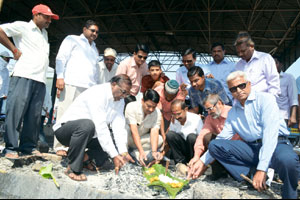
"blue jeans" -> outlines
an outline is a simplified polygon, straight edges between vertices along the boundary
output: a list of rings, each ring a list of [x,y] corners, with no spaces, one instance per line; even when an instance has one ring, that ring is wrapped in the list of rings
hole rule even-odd
[[[247,175],[252,167],[256,168],[258,164],[259,160],[259,151],[262,145],[261,143],[247,143],[242,141],[236,140],[212,140],[209,145],[209,150],[210,154],[224,166],[236,180],[240,181],[244,180],[240,177],[240,173],[241,174]],[[293,147],[288,140],[279,140],[276,148],[271,159],[270,165],[269,167],[274,169],[278,173],[280,178],[283,182],[282,195],[283,198],[290,198],[297,199],[297,191],[299,172],[299,158],[297,154],[293,151]]]

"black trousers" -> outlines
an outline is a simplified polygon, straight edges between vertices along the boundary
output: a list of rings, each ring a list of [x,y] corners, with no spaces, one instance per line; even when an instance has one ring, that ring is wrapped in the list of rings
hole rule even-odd
[[[11,77],[9,90],[7,100],[6,109],[5,132],[4,137],[6,145],[5,148],[5,153],[8,153],[12,151],[20,151],[24,153],[31,153],[37,146],[41,116],[42,107],[45,95],[46,88],[44,83],[35,81],[30,79],[19,77]],[[22,131],[20,135],[21,127],[22,123],[23,123]],[[20,136],[20,145],[18,141]]]
[[[192,157],[193,159],[194,153],[194,145],[196,141],[197,135],[193,133],[189,134],[186,140],[179,134],[173,131],[169,131],[166,135],[166,138],[171,150],[171,155],[175,162],[176,163],[183,163],[185,164],[189,162]]]
[[[59,142],[65,146],[69,147],[68,153],[69,165],[73,172],[82,172],[83,166],[83,161],[86,147],[88,149],[87,153],[90,159],[95,159],[98,166],[107,158],[107,155],[102,149],[97,138],[92,138],[95,134],[95,126],[93,121],[89,119],[78,119],[80,120],[69,121],[64,124],[58,129],[54,133]]]

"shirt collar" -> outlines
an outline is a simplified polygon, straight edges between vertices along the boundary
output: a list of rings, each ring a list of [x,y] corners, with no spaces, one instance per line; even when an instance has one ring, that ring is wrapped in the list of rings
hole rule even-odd
[[[224,107],[222,111],[220,116],[226,119],[228,115],[229,110],[233,107],[226,105],[224,105]]]
[[[284,72],[282,70],[280,73],[280,77],[283,77],[284,76]]]
[[[246,101],[245,102],[245,106],[248,101],[252,101],[256,99],[256,92],[253,90],[252,89]],[[234,105],[236,105],[240,107],[242,107],[242,106],[238,100],[234,99]]]
[[[250,62],[255,59],[258,59],[259,57],[259,56],[256,50],[254,50],[253,54],[250,60],[248,61]]]
[[[209,65],[216,65],[223,64],[227,64],[228,62],[225,58],[218,64],[213,60],[212,63],[211,61]]]
[[[89,44],[90,44],[88,40],[84,35],[83,32],[80,36],[80,40],[81,39],[88,43]],[[95,46],[95,42],[93,40],[91,46]]]
[[[32,21],[34,20],[30,20],[29,25],[30,25],[32,29],[36,29],[40,30],[38,26]],[[42,30],[44,30],[43,28]]]

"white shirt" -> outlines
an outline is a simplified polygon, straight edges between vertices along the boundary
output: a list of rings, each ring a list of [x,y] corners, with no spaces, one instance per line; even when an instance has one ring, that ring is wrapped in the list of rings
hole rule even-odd
[[[281,93],[276,100],[280,110],[280,112],[284,119],[289,119],[290,117],[290,108],[293,106],[298,105],[298,100],[297,87],[295,79],[292,75],[287,73],[281,72],[280,75],[280,83]]]
[[[116,72],[118,68],[118,66],[115,62],[114,65],[112,67],[111,71],[108,71],[108,70],[104,62],[105,61],[102,61],[98,63],[99,67],[99,84],[105,83],[110,81],[112,77],[116,75]]]
[[[9,84],[9,70],[7,68],[8,63],[4,60],[1,57],[0,59],[0,98],[5,97],[3,96],[7,96],[8,92]]]
[[[26,22],[18,21],[11,23],[4,24],[0,26],[8,37],[12,37],[15,45],[22,53],[21,57],[19,59],[16,63],[12,74],[15,76],[22,77],[34,80],[40,82],[46,83],[46,72],[49,65],[49,47],[47,31],[44,29],[40,30],[32,20],[30,22]]]
[[[187,112],[186,115],[186,121],[184,125],[180,125],[182,124],[177,120],[175,119],[174,123],[171,122],[170,126],[169,131],[173,131],[179,134],[186,140],[189,134],[193,133],[197,135],[199,134],[203,126],[203,123],[201,118],[199,115],[189,112]]]
[[[251,58],[247,63],[244,59],[240,59],[236,65],[236,70],[244,71],[246,74],[249,81],[250,79],[252,91],[253,90],[260,92],[267,92],[272,94],[276,96],[277,97],[280,93],[280,85],[279,74],[278,74],[275,62],[272,56],[269,54],[263,52],[255,51],[255,49]]]
[[[226,81],[227,77],[231,72],[235,71],[235,63],[233,63],[229,61],[224,58],[218,65],[215,61],[210,62],[210,63],[203,67],[203,71],[205,72],[205,76],[212,74],[216,80],[220,81],[222,84],[225,90],[228,97],[232,100],[232,96],[230,90],[229,92],[228,86]]]
[[[188,76],[187,77],[188,69],[184,66],[179,67],[176,71],[176,80],[179,84],[180,86],[183,83],[187,85],[187,89],[189,89],[191,86]]]
[[[96,46],[94,42],[90,45],[87,38],[82,34],[80,36],[72,35],[67,36],[63,41],[59,49],[56,59],[56,69],[57,79],[62,78],[64,79],[65,84],[71,85],[77,87],[88,88],[98,83],[98,78],[98,52]]]
[[[127,104],[125,112],[126,123],[126,127],[129,133],[131,133],[130,126],[128,125],[133,124],[138,126],[138,131],[140,136],[150,133],[151,129],[153,128],[160,129],[161,119],[161,114],[160,110],[156,107],[154,111],[150,114],[146,115],[144,118],[144,114],[141,100],[136,100],[138,101],[131,102]],[[130,137],[131,135],[132,134],[127,135]]]
[[[125,119],[123,114],[124,106],[124,100],[116,101],[115,102],[112,94],[111,83],[104,83],[106,84],[96,85],[86,90],[76,98],[74,102],[70,106],[67,111],[63,114],[62,118],[52,127],[54,131],[61,127],[61,124],[70,121],[81,119],[89,119],[93,121],[95,125],[96,132],[93,138],[98,138],[100,144],[103,150],[108,153],[111,158],[112,158],[122,153],[127,152],[127,132],[125,128]],[[114,137],[118,151],[115,147],[108,128],[109,123],[112,128]]]

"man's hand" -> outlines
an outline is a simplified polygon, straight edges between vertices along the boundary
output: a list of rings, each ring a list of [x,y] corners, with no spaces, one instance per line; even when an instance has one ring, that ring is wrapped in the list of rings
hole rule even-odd
[[[213,78],[215,77],[211,74],[206,75],[206,78]]]
[[[253,178],[253,187],[260,192],[262,192],[262,191],[267,189],[266,180],[266,172],[259,170],[255,173],[255,174]]]
[[[147,161],[147,157],[144,151],[142,152],[140,152],[139,157],[139,162],[142,166],[146,167],[146,165],[144,161],[144,160]]]
[[[57,89],[57,91],[56,95],[59,100],[60,96],[61,91]]]
[[[129,155],[127,152],[122,154],[123,160],[126,162],[124,163],[132,162],[130,163],[135,163],[135,162],[131,156],[130,157],[130,153]]]
[[[194,165],[189,167],[188,172],[187,180],[188,179],[196,179],[200,177],[202,175],[203,175],[205,171],[206,171],[208,167],[200,160],[198,160]]]
[[[159,152],[152,152],[152,154],[153,158],[157,161],[161,161],[163,158],[163,153]]]
[[[64,80],[65,79],[59,78],[61,79],[57,79],[56,83],[56,87],[57,89],[62,91],[63,90],[65,85]]]
[[[16,48],[11,52],[13,52],[14,60],[19,60],[20,56],[21,58],[22,53],[23,52],[19,51],[20,50]]]
[[[161,81],[156,81],[152,87],[152,89],[154,89],[160,85],[163,84]]]
[[[290,119],[288,121],[288,127],[291,127],[297,123],[296,117],[290,117]]]
[[[199,156],[194,155],[194,157],[189,161],[188,166],[193,167],[195,164],[200,158]]]
[[[115,168],[115,172],[117,176],[119,172],[119,171],[121,168],[125,163],[124,158],[123,160],[122,156],[118,155],[114,157],[113,160]]]

